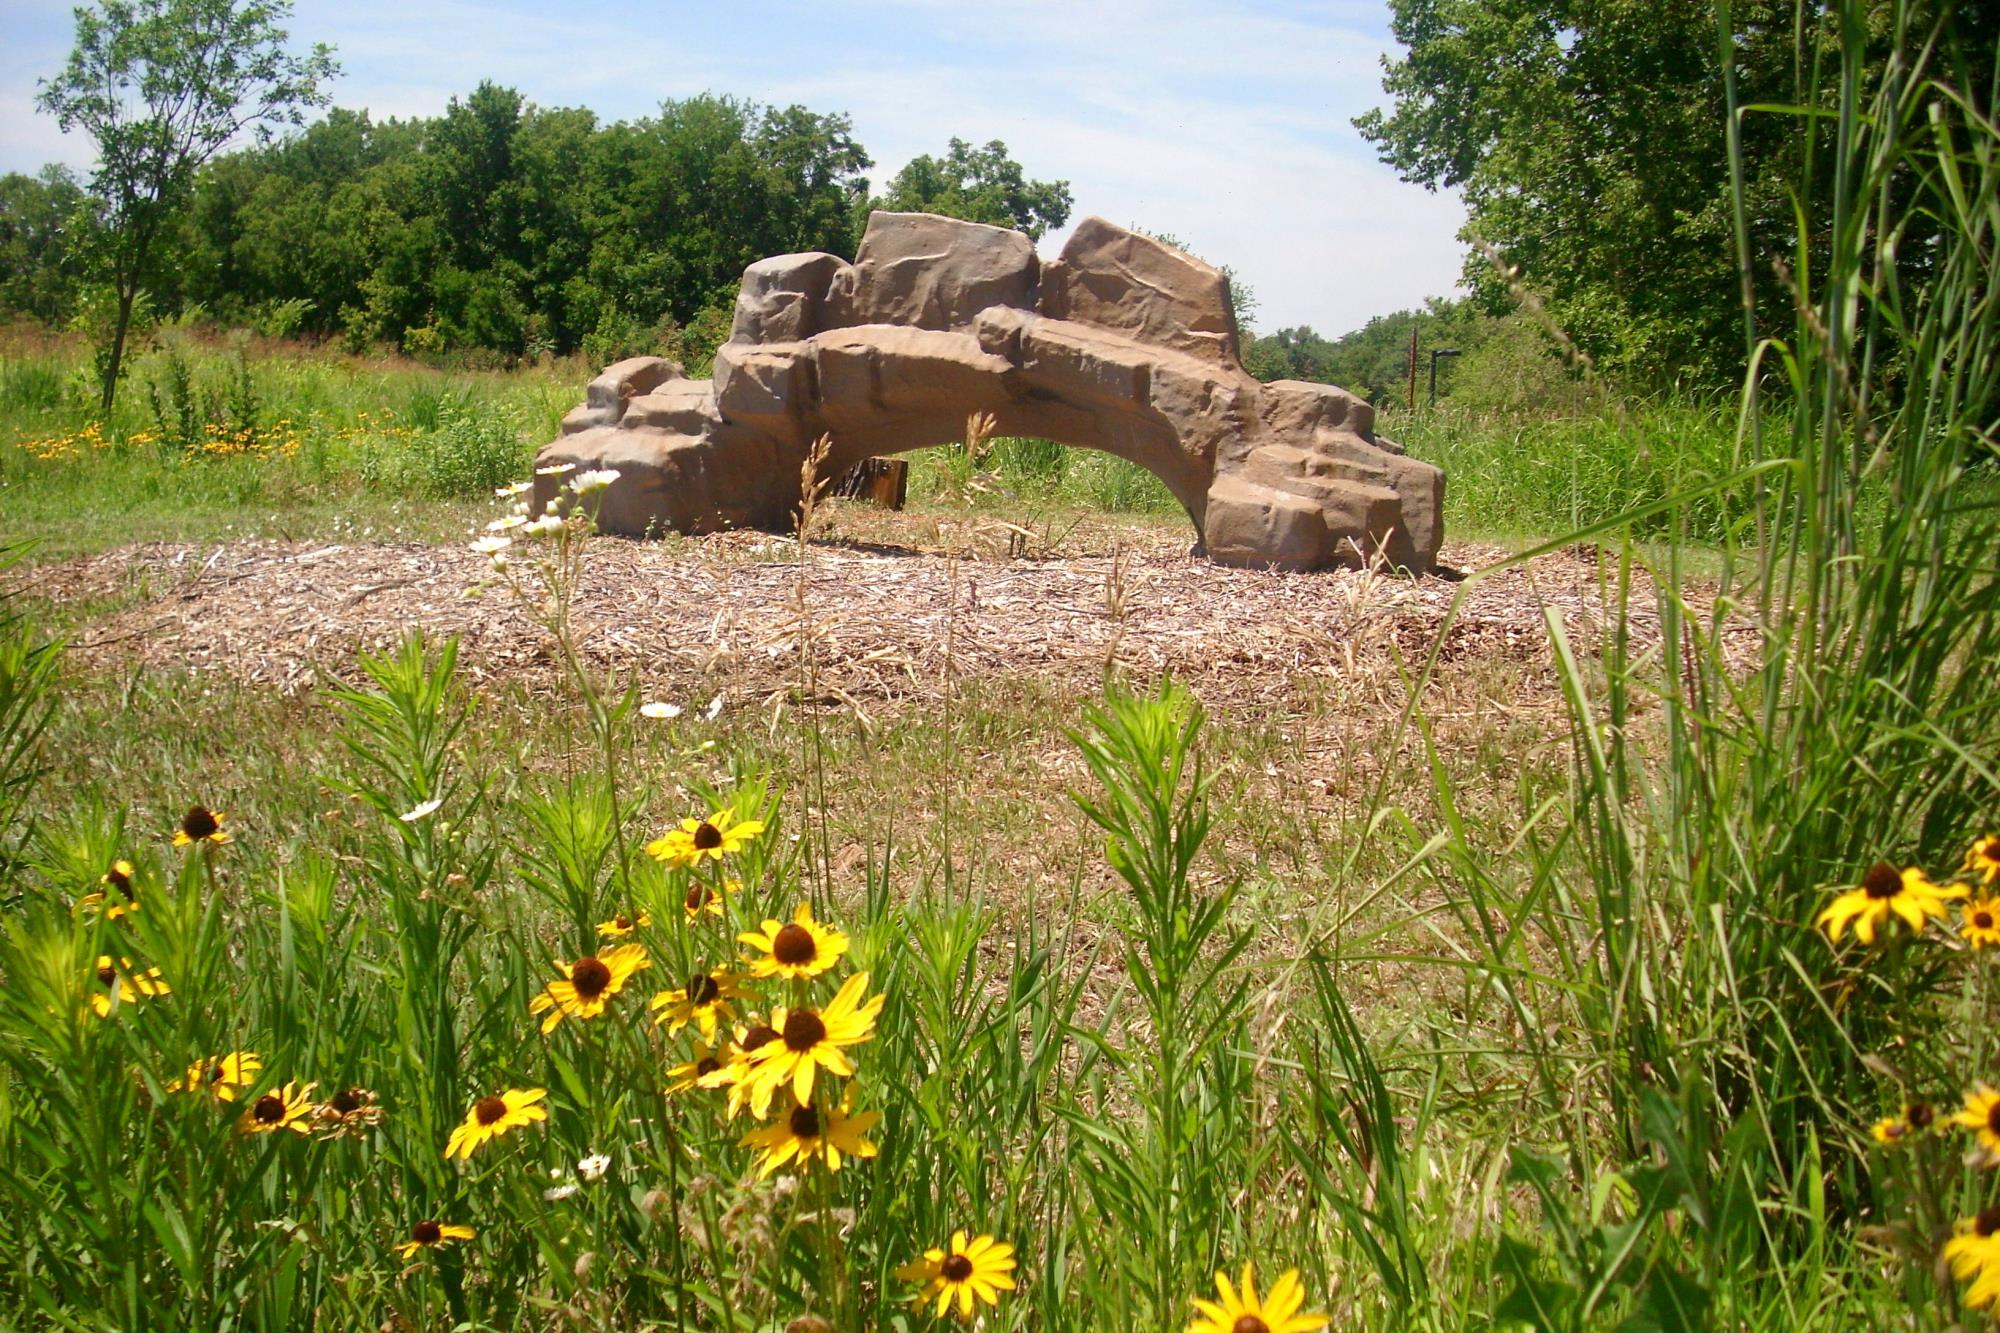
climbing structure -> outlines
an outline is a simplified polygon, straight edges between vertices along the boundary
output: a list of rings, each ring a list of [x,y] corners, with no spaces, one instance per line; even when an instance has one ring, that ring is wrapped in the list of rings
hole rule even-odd
[[[824,253],[779,256],[750,265],[742,281],[730,340],[716,352],[712,381],[688,380],[675,363],[652,356],[617,362],[600,375],[537,462],[618,470],[598,516],[604,530],[630,535],[788,525],[799,496],[801,469],[815,439],[831,437],[824,473],[836,477],[862,459],[962,439],[968,414],[990,412],[1000,434],[1039,437],[1116,454],[1156,473],[1189,512],[1208,557],[1226,564],[1304,570],[1380,559],[1418,574],[1429,570],[1441,540],[1442,473],[1373,434],[1373,408],[1337,387],[1294,381],[1261,384],[1242,369],[1226,277],[1192,256],[1094,217],[1079,223],[1057,260],[1042,261],[1023,233],[931,215],[872,213],[854,264]],[[555,495],[555,478],[539,479],[538,505]]]

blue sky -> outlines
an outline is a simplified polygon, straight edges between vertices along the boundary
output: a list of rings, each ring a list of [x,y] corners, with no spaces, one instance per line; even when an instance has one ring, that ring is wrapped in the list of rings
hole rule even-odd
[[[1298,0],[1236,5],[1190,0],[1021,0],[982,5],[953,0],[840,0],[609,5],[591,0],[297,1],[289,26],[296,42],[328,41],[344,67],[334,100],[382,116],[433,115],[485,78],[511,86],[541,106],[588,106],[608,121],[649,115],[663,99],[711,91],[849,115],[881,182],[917,153],[942,153],[949,138],[1002,139],[1032,177],[1070,180],[1077,218],[1090,214],[1173,234],[1212,262],[1229,264],[1255,289],[1261,330],[1305,324],[1332,334],[1452,289],[1459,270],[1459,201],[1398,182],[1350,127],[1351,117],[1381,102],[1379,57],[1392,46],[1383,0]],[[0,0],[0,171],[32,170],[51,160],[88,168],[91,149],[33,110],[36,79],[57,70],[71,44],[71,5],[40,0]],[[1060,232],[1043,241],[1044,254],[1060,248]]]

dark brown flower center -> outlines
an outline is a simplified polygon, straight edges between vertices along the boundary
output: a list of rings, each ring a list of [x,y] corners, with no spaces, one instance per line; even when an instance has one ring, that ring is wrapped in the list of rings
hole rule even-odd
[[[697,826],[692,837],[693,845],[697,851],[712,850],[722,846],[724,840],[720,831],[711,823],[704,821]]]
[[[2000,1100],[1996,1100],[1989,1108],[1986,1119],[1987,1129],[1995,1135],[2000,1135]]]
[[[712,974],[702,974],[690,979],[686,992],[690,1004],[697,1007],[712,1004],[720,995],[720,985]]]
[[[2000,1231],[2000,1205],[1990,1206],[1979,1213],[1974,1220],[1974,1229],[1981,1237],[1989,1237]]]
[[[780,1034],[769,1025],[759,1025],[749,1030],[740,1043],[740,1052],[747,1054],[778,1038]]]
[[[1994,918],[1991,912],[1985,910],[1975,911],[1972,917],[1974,927],[1981,930],[1989,930],[1993,928]]]
[[[284,1118],[286,1107],[284,1101],[276,1094],[265,1094],[258,1099],[253,1108],[253,1116],[257,1121],[267,1124],[277,1124]]]
[[[820,1016],[811,1010],[795,1010],[788,1015],[783,1031],[783,1038],[788,1048],[796,1052],[810,1051],[824,1041],[827,1035],[827,1030]]]
[[[336,1113],[346,1115],[360,1109],[364,1105],[364,1100],[357,1089],[343,1089],[335,1094],[329,1104]]]
[[[817,956],[817,946],[811,931],[797,923],[790,923],[780,929],[773,938],[772,953],[775,960],[789,966],[804,966],[814,961]]]
[[[1893,1121],[1884,1126],[1883,1135],[1890,1140],[1900,1139],[1911,1131],[1911,1127],[1902,1121]]]
[[[810,1106],[799,1106],[790,1113],[789,1126],[794,1137],[805,1139],[817,1139],[821,1133],[820,1117],[816,1109]]]
[[[578,960],[572,967],[570,979],[577,996],[586,1000],[593,1000],[601,996],[612,981],[612,973],[608,966],[594,956],[589,956]]]
[[[474,1109],[475,1118],[480,1125],[487,1126],[495,1124],[506,1114],[507,1104],[501,1096],[487,1096],[476,1103]]]
[[[1934,1110],[1930,1105],[1922,1103],[1913,1103],[1906,1108],[1905,1119],[1912,1128],[1921,1130],[1931,1125],[1935,1116]]]
[[[115,865],[103,876],[103,882],[118,890],[130,901],[134,896],[131,876]]]
[[[101,984],[110,988],[114,983],[117,975],[115,969],[108,965],[99,967],[96,971],[96,975]]]
[[[940,1273],[948,1282],[961,1283],[970,1278],[974,1270],[973,1262],[964,1254],[954,1252],[945,1258],[940,1267]]]
[[[211,1067],[207,1076],[207,1081],[212,1084],[218,1084],[223,1081],[225,1074],[225,1068],[223,1062],[217,1062]]]
[[[412,1229],[411,1236],[413,1241],[425,1245],[437,1244],[442,1238],[441,1226],[438,1222],[431,1220],[419,1221]]]
[[[1231,1333],[1269,1333],[1269,1327],[1265,1321],[1257,1315],[1247,1313],[1238,1317],[1231,1327]]]
[[[684,899],[684,908],[689,913],[697,913],[708,905],[713,896],[712,890],[704,885],[694,884],[688,890]]]
[[[697,1078],[706,1076],[713,1073],[721,1067],[721,1060],[712,1054],[704,1057],[695,1064],[695,1073]]]
[[[623,932],[628,932],[634,928],[635,922],[627,916],[621,915],[614,918],[614,925],[617,930]]]
[[[1902,875],[1887,862],[1878,862],[1869,869],[1861,885],[1869,898],[1880,901],[1895,898],[1903,889]]]
[[[191,839],[198,840],[207,838],[219,831],[220,825],[216,816],[208,809],[198,804],[188,809],[181,822],[181,831]]]

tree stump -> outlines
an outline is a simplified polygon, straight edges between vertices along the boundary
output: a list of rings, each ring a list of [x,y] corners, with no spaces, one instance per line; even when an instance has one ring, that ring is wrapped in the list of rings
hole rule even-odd
[[[899,511],[904,508],[907,495],[908,464],[904,460],[879,457],[862,460],[840,478],[830,489],[829,494],[843,498],[865,500],[879,507]]]

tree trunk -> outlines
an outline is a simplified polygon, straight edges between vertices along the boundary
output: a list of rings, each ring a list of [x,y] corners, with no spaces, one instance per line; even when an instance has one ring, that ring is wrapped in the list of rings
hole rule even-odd
[[[101,408],[107,423],[113,408],[122,359],[137,288],[136,282],[129,284],[119,282],[118,309],[110,354],[102,387]]]

